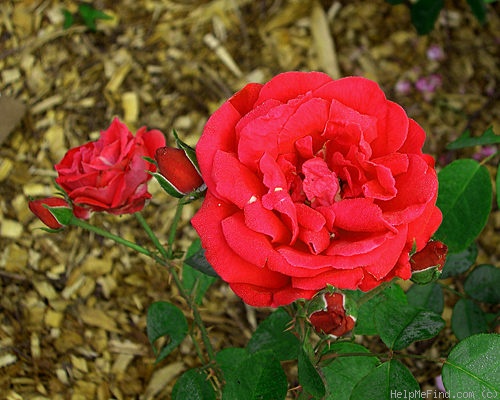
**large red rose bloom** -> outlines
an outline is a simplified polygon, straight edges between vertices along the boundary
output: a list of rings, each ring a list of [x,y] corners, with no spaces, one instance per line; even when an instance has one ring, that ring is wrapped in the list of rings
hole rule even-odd
[[[217,272],[246,303],[256,306],[280,306],[301,298],[308,299],[328,284],[340,289],[359,289],[367,291],[395,277],[410,279],[409,252],[423,248],[440,224],[442,216],[435,204],[438,185],[433,159],[421,151],[426,134],[417,123],[408,117],[400,106],[388,100],[377,84],[364,78],[354,77],[335,80],[322,73],[289,72],[278,75],[266,84],[249,84],[227,101],[211,116],[197,145],[196,152],[202,175],[208,189],[203,205],[191,222],[200,235],[207,259]]]

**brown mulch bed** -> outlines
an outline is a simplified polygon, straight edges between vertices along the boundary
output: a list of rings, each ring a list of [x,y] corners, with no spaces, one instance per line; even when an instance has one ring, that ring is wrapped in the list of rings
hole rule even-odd
[[[174,127],[185,141],[194,146],[208,116],[234,92],[250,81],[264,82],[279,72],[290,70],[322,70],[335,77],[359,74],[378,81],[391,99],[401,104],[429,133],[426,150],[437,157],[439,166],[461,155],[471,155],[479,149],[456,153],[444,151],[444,145],[469,127],[477,135],[491,125],[500,134],[500,33],[499,2],[489,6],[489,23],[482,28],[462,1],[458,6],[449,3],[432,34],[419,38],[411,26],[408,9],[378,1],[226,0],[196,0],[94,1],[90,4],[114,17],[109,21],[98,21],[96,33],[78,23],[63,30],[63,8],[75,13],[78,2],[58,0],[2,0],[0,20],[0,399],[168,399],[171,386],[180,373],[198,363],[192,343],[187,340],[168,359],[156,366],[146,335],[146,309],[155,300],[167,300],[183,307],[165,272],[145,258],[94,235],[75,229],[56,234],[47,234],[26,207],[29,197],[53,195],[54,166],[68,149],[93,139],[118,115],[133,131],[143,125],[169,133]],[[222,282],[212,287],[202,308],[216,348],[245,345],[258,320],[269,311],[246,308]],[[161,238],[166,238],[175,204],[152,183],[153,199],[144,212]],[[480,240],[480,261],[499,265],[500,243],[500,212],[495,210]],[[147,241],[132,217],[93,216],[92,222],[139,243]],[[413,88],[408,94],[397,90],[399,80],[415,82],[419,77],[440,74],[443,84],[433,93],[423,94]],[[179,243],[186,248],[195,236],[188,222],[200,203],[185,209]],[[444,49],[444,60],[428,60],[427,51],[434,44]],[[412,370],[423,384],[431,380],[423,365],[415,363]],[[447,348],[448,340],[436,340],[432,352]],[[450,320],[450,307],[443,314]]]

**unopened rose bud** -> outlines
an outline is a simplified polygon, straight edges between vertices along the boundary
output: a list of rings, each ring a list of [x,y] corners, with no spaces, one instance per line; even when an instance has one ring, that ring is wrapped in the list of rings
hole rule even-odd
[[[337,338],[347,333],[353,329],[355,325],[356,319],[353,315],[349,315],[346,311],[345,296],[341,293],[324,293],[320,295],[323,301],[324,305],[323,309],[317,310],[310,314],[309,319],[312,325],[317,332],[329,335]]]
[[[429,241],[425,247],[420,251],[416,253],[411,257],[410,262],[412,273],[411,281],[420,284],[426,284],[434,281],[438,279],[440,275],[446,260],[447,246],[443,243],[439,241]]]
[[[63,221],[58,220],[54,214],[49,208],[54,209],[62,208],[71,209],[71,208],[68,202],[62,198],[56,197],[46,198],[37,200],[33,200],[29,202],[29,209],[47,226],[52,229],[58,229],[63,227]]]
[[[170,194],[176,197],[182,197],[187,194],[192,192],[203,185],[203,180],[193,162],[188,156],[184,149],[178,149],[166,146],[156,150],[155,158],[158,165],[159,172],[167,182],[159,181],[163,188]]]

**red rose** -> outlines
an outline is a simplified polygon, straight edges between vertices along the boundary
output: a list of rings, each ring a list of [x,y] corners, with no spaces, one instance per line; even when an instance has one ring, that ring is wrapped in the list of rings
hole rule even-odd
[[[333,336],[335,338],[339,337],[350,331],[354,328],[356,319],[352,316],[346,314],[344,302],[345,297],[342,293],[322,294],[322,295],[325,306],[323,310],[313,312],[309,317],[311,324],[318,333],[322,333]]]
[[[412,281],[422,284],[426,284],[436,280],[440,276],[445,263],[448,248],[445,244],[439,241],[430,240],[423,249],[412,255],[410,262],[412,273]]]
[[[71,208],[67,201],[62,198],[55,197],[51,197],[42,199],[30,201],[28,205],[30,210],[47,226],[52,229],[58,229],[64,227],[57,219],[49,210],[47,207],[54,208]]]
[[[109,128],[101,133],[101,137],[96,141],[69,150],[58,165],[54,166],[59,175],[56,181],[66,192],[73,203],[75,216],[84,219],[89,218],[91,211],[104,211],[114,214],[132,213],[141,210],[144,206],[145,200],[151,197],[147,190],[147,183],[151,176],[147,171],[156,171],[156,166],[143,160],[144,156],[153,157],[157,148],[165,145],[165,139],[162,133],[157,130],[146,131],[146,127],[140,128],[135,137],[125,125],[115,118]]]
[[[157,162],[160,173],[165,178],[172,189],[172,195],[180,198],[187,194],[192,192],[203,184],[203,181],[199,173],[193,163],[188,157],[183,149],[178,149],[167,146],[156,149],[155,159]]]
[[[388,100],[377,84],[360,76],[334,80],[322,73],[289,72],[278,75],[266,84],[249,84],[227,101],[209,118],[196,149],[200,169],[208,190],[203,205],[192,221],[201,238],[207,259],[218,273],[246,303],[256,306],[280,306],[301,298],[308,299],[328,284],[341,289],[359,289],[367,291],[394,277],[409,279],[411,275],[409,254],[416,245],[417,251],[424,247],[441,222],[442,216],[435,204],[438,185],[433,159],[421,151],[426,134],[417,123],[408,117],[400,106]]]

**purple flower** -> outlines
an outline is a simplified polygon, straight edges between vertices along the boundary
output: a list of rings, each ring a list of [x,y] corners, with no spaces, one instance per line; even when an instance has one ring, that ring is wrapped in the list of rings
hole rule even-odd
[[[428,76],[422,77],[416,82],[415,86],[418,91],[425,93],[431,93],[435,91],[442,83],[442,79],[440,75],[436,74],[433,74]]]
[[[444,59],[445,55],[442,49],[439,45],[432,45],[427,49],[427,58],[432,61],[440,61]]]

